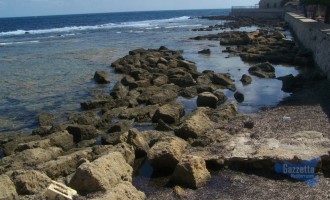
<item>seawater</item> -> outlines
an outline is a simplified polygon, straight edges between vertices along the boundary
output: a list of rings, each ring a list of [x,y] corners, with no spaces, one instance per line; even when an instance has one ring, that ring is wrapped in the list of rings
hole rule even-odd
[[[228,15],[229,9],[215,10],[156,11],[76,15],[11,18],[0,18],[0,132],[14,131],[28,132],[37,127],[37,117],[40,112],[46,112],[54,114],[60,119],[70,113],[79,111],[81,102],[89,99],[104,91],[109,91],[113,84],[122,77],[114,73],[109,66],[115,60],[125,55],[131,50],[137,48],[159,48],[159,46],[165,46],[171,49],[182,50],[186,59],[196,62],[200,71],[208,69],[218,72],[231,73],[236,82],[237,88],[245,94],[245,101],[239,105],[240,111],[247,113],[255,112],[262,107],[276,105],[280,100],[289,95],[281,91],[281,82],[277,80],[267,80],[255,78],[253,84],[244,87],[239,80],[242,74],[247,72],[249,64],[242,62],[239,57],[229,58],[221,51],[226,48],[213,41],[195,41],[188,38],[200,35],[218,32],[194,32],[190,29],[224,23],[224,21],[212,21],[198,18],[199,16],[222,15]],[[92,79],[95,70],[108,70],[111,74],[111,84],[106,86],[95,85]],[[277,66],[277,76],[298,73],[293,67]],[[196,107],[195,99],[188,99],[181,98],[177,99],[185,104],[189,112]],[[208,56],[196,54],[198,51],[205,48],[211,48],[212,54]],[[225,91],[231,101],[233,98],[233,92]],[[251,26],[246,28],[241,30],[251,30]]]

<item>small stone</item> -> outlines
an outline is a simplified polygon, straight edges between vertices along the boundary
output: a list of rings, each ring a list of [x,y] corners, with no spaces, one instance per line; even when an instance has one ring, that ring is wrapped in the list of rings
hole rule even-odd
[[[235,99],[240,103],[244,101],[244,94],[240,92],[236,92],[234,95]]]
[[[105,84],[110,83],[109,76],[107,72],[105,71],[96,71],[94,75],[94,80],[99,84]]]

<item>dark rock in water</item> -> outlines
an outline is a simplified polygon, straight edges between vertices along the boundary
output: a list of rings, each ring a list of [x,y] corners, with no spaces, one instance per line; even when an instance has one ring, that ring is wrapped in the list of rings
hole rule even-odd
[[[86,110],[90,110],[98,108],[102,108],[103,107],[107,104],[114,104],[114,102],[109,100],[91,100],[89,101],[88,101],[80,103],[82,109]]]
[[[181,159],[181,160],[176,167],[173,174],[171,178],[171,182],[185,186],[196,189],[206,185],[206,183],[211,177],[210,172],[207,170],[205,161],[203,158],[195,156],[187,156]]]
[[[197,96],[198,92],[197,94],[197,90],[196,87],[192,86],[191,87],[187,87],[182,90],[180,94],[182,97],[188,98],[192,98],[196,96]]]
[[[229,79],[231,78],[226,75],[228,74],[222,74],[218,73],[220,74],[213,74],[213,77],[212,75],[211,79],[214,84],[223,85],[221,86],[226,86],[233,85],[234,83],[232,79]]]
[[[74,140],[76,143],[81,141],[83,140],[87,140],[92,139],[98,136],[98,133],[95,127],[90,125],[71,125],[67,127],[67,131],[74,136]]]
[[[183,117],[185,113],[184,108],[184,106],[180,104],[167,104],[158,108],[154,115],[152,119],[153,122],[157,122],[160,120],[161,120],[166,123],[172,124],[176,124],[179,123],[181,117]]]
[[[217,104],[219,105],[225,103],[227,101],[227,97],[223,92],[217,91],[213,93],[218,99],[218,103]]]
[[[244,101],[244,94],[243,94],[240,92],[236,92],[234,95],[235,99],[240,103]]]
[[[110,83],[109,76],[109,74],[105,71],[96,71],[94,75],[94,81],[95,79],[96,83],[101,84],[105,84]]]
[[[252,77],[248,75],[244,74],[243,74],[240,80],[243,84],[244,85],[246,85],[251,84],[252,80]]]
[[[286,76],[280,77],[277,78],[277,79],[282,81],[282,91],[287,92],[292,92],[296,90],[297,88],[301,87],[304,83],[304,79],[298,76],[296,77],[291,74]]]
[[[200,54],[211,54],[211,50],[209,49],[204,49],[200,51],[197,52]]]
[[[199,93],[197,100],[197,106],[200,107],[205,107],[216,108],[218,100],[218,98],[213,94],[209,92],[204,92],[200,94]]]
[[[263,63],[257,64],[249,68],[249,70],[248,70],[251,75],[253,75],[257,76],[261,78],[275,78],[275,69],[272,64],[268,63],[270,62],[267,62]]]
[[[41,113],[39,116],[39,126],[51,126],[52,121],[54,120],[54,116],[52,114],[46,113]]]
[[[72,124],[89,125],[93,125],[97,123],[98,121],[98,117],[96,112],[92,111],[82,111],[84,112],[75,113],[69,116],[68,118]]]
[[[185,74],[173,74],[169,76],[169,82],[179,86],[181,87],[185,87],[194,86],[196,83],[194,79],[191,74],[187,73],[183,73]]]

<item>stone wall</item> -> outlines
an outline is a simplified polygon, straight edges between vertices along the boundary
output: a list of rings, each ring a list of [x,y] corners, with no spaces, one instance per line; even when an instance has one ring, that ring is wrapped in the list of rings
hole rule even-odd
[[[285,15],[285,21],[288,22],[294,33],[296,37],[301,43],[305,47],[313,51],[316,64],[324,71],[329,80],[330,76],[330,25],[318,22],[314,20],[306,18],[300,15],[293,13],[287,12]]]
[[[276,18],[283,19],[284,17],[284,11],[281,9],[261,9],[255,8],[257,9],[236,8],[232,8],[232,10],[230,14],[230,16],[246,17],[259,18]]]

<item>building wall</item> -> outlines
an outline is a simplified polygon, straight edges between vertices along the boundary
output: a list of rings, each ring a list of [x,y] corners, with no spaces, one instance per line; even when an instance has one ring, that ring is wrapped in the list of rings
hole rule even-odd
[[[265,18],[270,19],[283,19],[284,17],[284,11],[281,9],[251,9],[237,8],[233,8],[230,14],[230,16],[245,17],[259,18],[261,19]]]
[[[281,6],[280,5],[282,0],[260,0],[259,4],[259,8],[262,9],[274,9],[281,8]]]
[[[307,48],[313,51],[314,55],[314,59],[316,63],[323,71],[328,77],[330,80],[330,25],[322,23],[316,21],[293,13],[287,12],[285,15],[285,21],[288,22],[294,33],[297,39]]]

